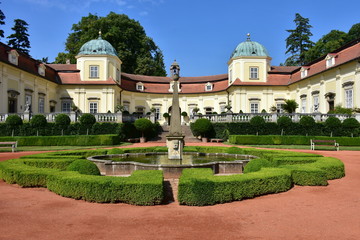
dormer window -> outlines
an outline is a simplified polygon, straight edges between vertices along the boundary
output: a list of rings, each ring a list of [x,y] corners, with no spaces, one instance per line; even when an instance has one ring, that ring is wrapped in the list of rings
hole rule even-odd
[[[97,65],[90,65],[90,78],[99,78],[99,66]]]
[[[213,90],[213,86],[209,81],[205,86],[205,91],[212,91]]]
[[[257,67],[250,67],[250,79],[259,79],[259,68]]]
[[[308,68],[304,67],[302,67],[300,71],[301,71],[301,78],[304,78],[308,76]]]
[[[335,56],[331,54],[328,54],[326,58],[325,57],[326,61],[326,68],[327,68],[331,67],[335,65]]]
[[[18,65],[18,59],[19,55],[17,51],[13,49],[14,50],[9,51],[8,58],[9,62],[15,65]]]
[[[138,82],[136,85],[136,90],[140,91],[144,91],[144,86],[142,82]]]
[[[38,71],[39,75],[44,76],[45,76],[45,74],[46,66],[44,64],[40,64],[38,67]]]

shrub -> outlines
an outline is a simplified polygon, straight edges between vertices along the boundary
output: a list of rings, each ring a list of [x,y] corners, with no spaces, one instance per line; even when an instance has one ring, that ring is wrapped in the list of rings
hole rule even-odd
[[[285,100],[285,105],[284,103],[283,108],[286,112],[291,113],[295,112],[299,105],[298,104],[296,101],[297,100],[291,99],[287,99],[289,100]]]
[[[244,169],[244,173],[256,172],[261,170],[261,168],[266,167],[270,167],[272,165],[268,160],[259,158],[261,159],[254,159],[250,161],[250,162],[246,164]]]
[[[40,114],[32,116],[31,120],[30,121],[30,125],[35,128],[41,128],[46,127],[47,123],[46,117],[43,115]]]
[[[153,126],[152,122],[148,119],[144,118],[139,118],[141,119],[137,119],[134,124],[137,130],[141,132],[142,133],[142,137],[144,137],[144,134],[150,132],[152,130]]]
[[[359,128],[360,127],[360,123],[354,118],[348,118],[344,120],[342,124],[343,127],[347,129]]]
[[[305,128],[311,128],[315,126],[315,121],[313,117],[309,116],[305,116],[301,117],[301,118],[299,122],[299,124]]]
[[[13,129],[23,124],[23,122],[21,118],[19,117],[21,116],[15,115],[11,115],[7,117],[5,122],[7,126],[8,125],[11,129]]]
[[[193,133],[195,136],[208,137],[213,129],[213,127],[210,121],[210,120],[203,118],[199,119],[198,119],[191,125]]]
[[[255,117],[251,118],[249,122],[251,126],[252,125],[258,127],[260,127],[265,124],[265,121],[263,117],[259,116],[253,116]]]
[[[66,170],[69,171],[76,171],[80,173],[80,174],[93,175],[100,175],[100,172],[97,166],[92,162],[88,160],[83,159],[79,159],[74,161],[68,166]]]
[[[169,118],[170,117],[169,113],[165,112],[163,115],[164,118]]]
[[[96,121],[95,117],[93,117],[95,116],[89,113],[84,113],[86,114],[82,114],[79,121],[80,121],[80,124],[86,126],[92,126]]]
[[[290,118],[286,116],[282,116],[277,119],[277,124],[282,128],[287,128],[291,126],[292,124],[292,122],[291,118]]]
[[[188,116],[187,111],[186,113],[185,111],[181,113],[181,116],[185,117]]]
[[[338,128],[341,127],[341,122],[338,118],[334,117],[331,117],[327,118],[325,122],[325,126],[330,129]]]
[[[65,129],[66,128],[70,125],[71,121],[69,116],[66,114],[59,114],[55,116],[55,125],[59,126],[61,129]]]

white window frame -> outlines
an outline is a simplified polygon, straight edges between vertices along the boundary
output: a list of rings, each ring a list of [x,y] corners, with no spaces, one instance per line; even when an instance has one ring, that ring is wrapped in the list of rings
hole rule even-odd
[[[276,104],[277,112],[279,113],[283,113],[284,111],[283,106],[286,104],[283,102],[277,102]]]
[[[320,105],[319,102],[319,95],[313,95],[313,112],[319,112]]]
[[[45,109],[45,98],[43,97],[39,97],[38,102],[38,112],[40,113],[44,113]]]
[[[302,98],[301,101],[301,113],[306,113],[306,107],[307,103],[306,98]]]
[[[137,106],[135,109],[135,112],[140,114],[144,115],[145,111],[145,107],[141,106]]]
[[[259,113],[259,103],[257,102],[250,102],[250,112],[253,113]]]
[[[71,106],[72,102],[68,100],[64,101],[62,101],[61,104],[61,111],[64,112],[71,112]]]
[[[308,69],[303,67],[302,69],[301,67],[301,78],[304,78],[308,76]]]
[[[345,93],[345,108],[353,108],[353,92],[354,94],[353,88],[346,88],[344,89]]]
[[[212,91],[213,90],[213,86],[209,81],[205,86],[205,91]]]
[[[335,57],[330,55],[327,55],[326,60],[326,68],[329,68],[335,65]]]
[[[19,55],[17,51],[13,49],[14,50],[10,50],[8,53],[8,58],[9,62],[15,65],[18,65],[18,59]]]
[[[155,107],[155,113],[154,111],[155,117],[155,121],[157,121],[161,119],[161,108],[159,107]]]
[[[206,114],[212,114],[214,112],[212,107],[208,107],[204,108],[205,115]]]
[[[249,74],[250,74],[249,77],[251,79],[259,79],[259,67],[250,67]]]
[[[90,65],[89,68],[89,78],[99,78],[99,65]]]
[[[38,68],[38,72],[40,74],[38,75],[45,76],[46,68],[47,67],[43,64],[40,64]]]
[[[144,91],[144,86],[142,82],[138,82],[137,84],[136,82],[136,90],[139,91]]]
[[[89,103],[89,113],[95,114],[93,113],[98,113],[98,102],[94,102],[92,101],[90,102]]]

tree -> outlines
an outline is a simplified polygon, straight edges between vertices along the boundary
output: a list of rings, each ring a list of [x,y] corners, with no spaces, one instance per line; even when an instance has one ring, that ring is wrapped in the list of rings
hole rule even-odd
[[[56,59],[55,63],[65,63],[66,59],[70,59],[71,63],[76,63],[75,57],[78,53],[82,45],[89,41],[98,37],[98,31],[101,30],[103,39],[108,41],[116,50],[123,63],[122,68],[123,72],[138,74],[162,76],[166,76],[165,66],[163,60],[163,56],[162,52],[150,37],[147,36],[144,29],[139,22],[134,20],[123,14],[118,14],[111,12],[105,17],[100,17],[96,15],[90,14],[86,17],[82,17],[80,22],[72,26],[72,33],[69,34],[65,44],[67,53],[61,52]]]
[[[339,48],[346,43],[347,35],[345,32],[337,30],[332,30],[317,41],[316,44],[305,53],[305,62],[308,63],[313,61],[318,58],[323,56]]]
[[[354,24],[348,32],[346,39],[347,42],[354,40],[358,38],[360,38],[360,23],[356,23],[358,24]]]
[[[296,13],[294,21],[296,25],[296,28],[292,30],[285,30],[290,33],[289,37],[286,40],[286,47],[287,49],[286,54],[290,53],[292,55],[285,60],[285,65],[289,66],[304,65],[305,61],[305,53],[315,44],[309,38],[313,35],[309,29],[313,27],[309,23],[309,18],[304,18],[298,13]]]
[[[145,136],[144,134],[147,132],[150,132],[153,127],[153,126],[152,122],[148,119],[144,118],[139,118],[141,119],[137,119],[134,123],[134,127],[135,125],[136,129],[142,133],[142,138],[146,137]]]
[[[6,38],[10,39],[7,44],[10,46],[15,49],[19,50],[27,55],[29,55],[30,42],[29,41],[28,36],[29,38],[28,29],[28,24],[23,20],[19,19],[15,19],[14,21],[15,23],[13,28],[11,29],[15,32]]]
[[[5,25],[5,23],[4,19],[6,18],[4,14],[0,8],[0,25]],[[4,36],[4,30],[0,29],[0,38],[3,38]]]
[[[285,105],[284,103],[283,108],[286,112],[291,113],[295,112],[296,108],[298,108],[299,105],[298,104],[295,100],[291,99],[287,100],[285,100]]]

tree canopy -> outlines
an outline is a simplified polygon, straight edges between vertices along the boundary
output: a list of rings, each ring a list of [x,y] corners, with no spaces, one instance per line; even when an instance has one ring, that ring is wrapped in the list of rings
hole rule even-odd
[[[28,24],[26,21],[19,19],[15,19],[14,22],[15,23],[13,28],[11,29],[15,32],[7,37],[9,39],[8,44],[9,46],[22,52],[28,55],[29,55],[30,42],[28,38],[29,37],[28,30]]]
[[[343,32],[343,31],[336,30],[332,30],[317,41],[316,44],[305,53],[305,62],[308,63],[313,61],[339,48],[348,42],[349,42],[358,38],[360,38],[360,23],[357,23],[352,26],[348,33]]]
[[[86,17],[82,17],[80,22],[72,25],[72,30],[67,39],[65,45],[65,52],[59,53],[54,63],[65,63],[68,58],[72,63],[76,62],[75,57],[78,53],[82,45],[89,41],[98,37],[99,30],[102,30],[102,38],[110,43],[116,50],[123,63],[122,66],[122,70],[128,73],[161,76],[165,76],[166,74],[162,51],[158,47],[151,38],[147,36],[144,29],[139,22],[129,18],[127,15],[111,12],[105,17],[100,17],[96,15],[90,14]]]
[[[5,21],[5,16],[1,9],[0,10],[0,25],[4,25],[5,23],[4,19]],[[3,38],[4,36],[4,30],[2,29],[0,29],[0,38]]]
[[[290,57],[285,60],[285,65],[290,66],[294,66],[303,65],[305,62],[305,53],[315,44],[309,38],[313,35],[309,29],[313,27],[309,23],[309,19],[303,17],[298,13],[296,13],[294,21],[297,28],[290,30],[285,30],[291,34],[289,36],[286,40],[286,54],[291,53]]]

